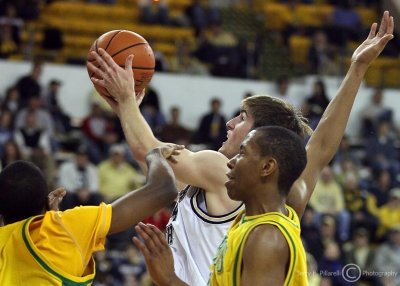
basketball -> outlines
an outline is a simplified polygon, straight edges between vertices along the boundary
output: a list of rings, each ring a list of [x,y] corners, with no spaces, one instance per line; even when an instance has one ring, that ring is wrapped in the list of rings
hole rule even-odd
[[[153,52],[147,41],[140,35],[134,32],[126,30],[114,30],[105,33],[95,40],[90,49],[89,52],[94,50],[98,51],[99,48],[103,48],[114,60],[120,67],[124,68],[126,59],[130,54],[134,55],[133,63],[132,67],[135,81],[135,92],[137,93],[142,91],[148,84],[153,76],[155,65],[155,60]],[[98,85],[94,84],[95,89],[102,95],[111,96],[105,88]],[[94,58],[88,55],[87,61],[94,63],[94,65],[99,66]],[[97,76],[87,68],[90,77]]]

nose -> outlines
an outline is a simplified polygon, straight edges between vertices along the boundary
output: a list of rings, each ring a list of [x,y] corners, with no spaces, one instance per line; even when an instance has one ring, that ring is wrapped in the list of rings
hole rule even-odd
[[[233,118],[226,123],[227,130],[233,130],[236,124],[237,120],[238,117],[235,117]]]
[[[229,169],[233,169],[235,165],[236,161],[237,155],[235,156],[231,159],[228,161],[227,166]]]

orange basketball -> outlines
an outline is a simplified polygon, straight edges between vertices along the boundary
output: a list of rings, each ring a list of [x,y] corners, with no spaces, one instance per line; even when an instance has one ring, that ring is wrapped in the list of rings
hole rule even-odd
[[[125,30],[115,30],[105,33],[95,40],[89,51],[98,51],[99,48],[106,50],[118,65],[124,68],[126,59],[130,54],[134,55],[132,70],[133,68],[135,83],[135,92],[137,93],[143,90],[148,84],[153,76],[155,65],[155,60],[153,52],[147,41],[139,34]],[[99,93],[107,96],[111,96],[109,92],[104,88],[95,84],[93,85]],[[92,62],[94,65],[99,66],[94,58],[88,55],[87,62]],[[97,77],[94,73],[87,69],[90,77]]]

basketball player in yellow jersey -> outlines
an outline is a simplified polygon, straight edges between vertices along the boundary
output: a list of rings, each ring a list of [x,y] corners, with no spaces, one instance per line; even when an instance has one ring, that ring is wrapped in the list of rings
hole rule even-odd
[[[300,236],[300,224],[298,216],[292,208],[286,205],[286,198],[294,181],[298,178],[305,168],[307,161],[306,152],[300,137],[287,129],[279,127],[260,127],[250,132],[246,137],[240,147],[240,152],[228,162],[228,180],[225,184],[229,197],[234,200],[243,201],[245,208],[236,218],[223,241],[220,245],[212,263],[209,285],[216,286],[253,285],[287,285],[300,286],[307,285],[306,264],[306,257]],[[175,276],[167,243],[161,233],[154,227],[141,224],[136,228],[144,243],[134,237],[134,241],[144,255],[150,274],[157,285],[186,285]],[[159,265],[164,271],[158,269],[154,263],[157,259]],[[169,266],[172,271],[165,271]],[[164,256],[164,261],[158,259]],[[161,252],[168,254],[163,256]]]
[[[140,221],[173,202],[177,195],[173,171],[164,158],[169,158],[173,161],[172,155],[178,155],[183,146],[171,145],[165,148],[157,148],[148,153],[146,160],[149,171],[147,183],[137,190],[131,192],[109,205],[103,203],[99,206],[79,207],[62,212],[58,211],[48,211],[51,197],[48,202],[48,190],[46,180],[40,170],[34,164],[24,161],[18,161],[5,167],[0,174],[0,214],[4,225],[0,226],[0,285],[9,286],[32,285],[90,285],[95,276],[95,267],[92,255],[95,251],[103,250],[107,234],[119,232]],[[59,193],[55,197],[63,197]]]

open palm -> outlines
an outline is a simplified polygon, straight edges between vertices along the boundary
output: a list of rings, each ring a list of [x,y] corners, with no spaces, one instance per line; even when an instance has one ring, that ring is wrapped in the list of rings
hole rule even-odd
[[[382,17],[381,23],[378,31],[376,34],[377,27],[377,23],[372,24],[368,37],[355,51],[352,56],[352,62],[357,62],[361,64],[369,65],[383,50],[389,41],[393,39],[394,21],[392,16],[390,16],[388,11],[385,11]]]

